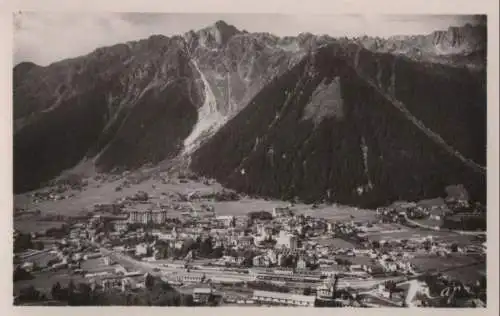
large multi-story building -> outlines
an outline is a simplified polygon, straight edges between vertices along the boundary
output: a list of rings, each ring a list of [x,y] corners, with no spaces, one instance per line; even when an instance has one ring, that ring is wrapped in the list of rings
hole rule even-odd
[[[273,292],[263,291],[254,291],[253,296],[253,300],[264,304],[288,305],[297,306],[310,307],[314,307],[316,299],[316,296],[309,296],[301,295],[286,293]]]
[[[293,216],[293,212],[287,207],[276,207],[274,208],[273,209],[273,217],[275,218],[280,217],[284,217]]]
[[[162,224],[166,222],[167,218],[167,211],[162,209],[158,210],[137,210],[129,211],[129,216],[128,221],[131,223],[135,223],[150,224],[148,223]]]
[[[234,227],[235,225],[235,221],[236,221],[234,216],[217,216],[216,219],[219,222],[225,227]]]
[[[298,248],[298,238],[294,235],[288,233],[284,231],[280,231],[280,235],[277,239],[276,247],[283,247],[293,250]]]
[[[249,247],[249,246],[253,245],[254,241],[254,240],[253,236],[239,236],[237,241],[239,246],[245,247]]]
[[[201,273],[184,273],[182,274],[171,275],[173,276],[171,277],[174,282],[176,281],[178,282],[191,284],[194,283],[194,284],[203,282],[205,278],[205,274]]]
[[[308,283],[312,285],[317,284],[323,282],[324,278],[320,273],[308,272],[307,271],[296,273],[292,271],[287,271],[284,269],[275,270],[277,269],[267,270],[263,270],[258,268],[254,268],[249,271],[249,275],[258,281],[265,281],[269,282],[272,281],[304,283]]]
[[[261,224],[257,226],[257,234],[265,238],[269,238],[272,236],[273,232],[273,227],[269,225],[265,225]]]
[[[193,300],[195,303],[202,304],[207,304],[211,300],[214,295],[214,292],[212,288],[197,288],[193,289]]]

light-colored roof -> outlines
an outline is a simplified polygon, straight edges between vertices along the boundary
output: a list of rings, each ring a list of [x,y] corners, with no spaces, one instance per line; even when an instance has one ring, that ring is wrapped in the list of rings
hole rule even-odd
[[[167,212],[167,210],[165,209],[152,209],[154,210],[148,209],[129,209],[125,211],[129,213],[135,212],[142,213],[149,213],[147,212],[156,213]]]
[[[252,236],[241,236],[237,239],[242,240],[252,240],[255,238]]]
[[[212,293],[212,289],[208,288],[195,288],[194,290],[193,288],[193,293],[205,294],[209,294]]]
[[[310,296],[294,294],[277,292],[266,291],[262,291],[258,290],[254,291],[253,297],[264,297],[280,299],[292,300],[296,301],[315,302],[315,296]]]
[[[232,219],[235,217],[231,215],[220,215],[215,218],[220,219]]]

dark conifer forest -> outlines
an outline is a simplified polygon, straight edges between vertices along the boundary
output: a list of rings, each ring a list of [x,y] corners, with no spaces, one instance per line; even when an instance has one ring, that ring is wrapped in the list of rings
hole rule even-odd
[[[288,199],[296,197],[307,202],[324,199],[349,204],[365,206],[383,205],[398,199],[412,200],[443,195],[445,186],[455,183],[466,183],[474,198],[484,200],[485,176],[465,166],[409,122],[407,118],[358,75],[350,58],[333,56],[331,47],[325,47],[264,88],[242,112],[225,126],[206,144],[195,153],[192,164],[194,170],[208,176],[214,177],[229,187],[253,194]],[[468,158],[484,164],[485,154],[485,116],[484,87],[481,80],[470,80],[469,76],[482,76],[468,71],[421,65],[391,55],[360,56],[361,71],[374,78],[380,75],[382,84],[390,80],[390,74],[377,75],[378,63],[395,63],[395,95],[417,117],[436,132],[447,131],[442,137]],[[344,118],[327,117],[317,126],[310,120],[302,120],[304,108],[318,84],[324,80],[331,81],[336,77],[340,78]],[[368,149],[366,173],[361,147],[364,143]],[[449,78],[448,71],[458,73]],[[390,70],[392,66],[382,67]]]

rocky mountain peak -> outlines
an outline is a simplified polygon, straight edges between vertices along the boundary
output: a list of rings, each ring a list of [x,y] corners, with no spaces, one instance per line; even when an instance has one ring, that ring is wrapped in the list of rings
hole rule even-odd
[[[335,38],[304,33],[294,37],[280,37],[267,33],[247,33],[221,20],[202,29],[190,31],[181,36],[154,35],[146,39],[100,48],[87,55],[61,61],[45,67],[38,67],[31,63],[20,64],[14,68],[15,166],[15,191],[21,192],[33,189],[82,161],[90,161],[100,173],[135,169],[148,164],[157,164],[177,157],[186,158],[198,172],[219,179],[224,184],[243,191],[275,196],[294,193],[312,199],[321,199],[326,186],[347,188],[336,192],[336,201],[357,203],[360,196],[351,194],[361,185],[375,183],[383,198],[431,194],[418,191],[421,181],[395,188],[391,184],[408,180],[398,178],[408,164],[418,163],[411,172],[418,174],[438,169],[437,161],[448,164],[451,158],[441,154],[442,150],[417,130],[403,137],[399,131],[414,123],[402,120],[391,100],[397,96],[418,117],[465,154],[482,163],[484,158],[476,154],[483,143],[481,134],[475,135],[465,128],[452,127],[451,123],[467,121],[476,126],[484,126],[483,112],[469,106],[483,103],[484,87],[482,73],[471,74],[465,69],[436,64],[444,61],[452,65],[470,62],[471,56],[453,55],[468,47],[481,47],[481,28],[469,26],[422,35],[396,37],[387,39],[364,37],[355,39]],[[279,155],[283,170],[299,170],[293,179],[273,181],[280,171],[272,168],[260,174],[267,146],[272,146]],[[435,153],[435,159],[425,160],[416,153],[412,161],[408,138]],[[360,148],[368,148],[368,168],[362,160],[343,172],[344,158],[360,159]],[[244,161],[247,175],[266,185],[258,188],[245,186],[238,168]],[[291,131],[302,131],[297,146],[287,143]],[[455,175],[424,173],[428,179],[446,177],[456,182]],[[324,144],[330,148],[321,159],[314,151]],[[404,151],[384,147],[387,142],[397,142]],[[375,125],[394,131],[389,137],[384,129],[380,134]],[[225,156],[224,166],[212,158]],[[281,187],[294,187],[291,192],[281,192]],[[476,53],[477,63],[484,63],[484,58]],[[302,186],[309,178],[315,186]],[[352,135],[348,141],[344,141],[344,135]],[[446,118],[435,117],[445,112]],[[312,167],[324,163],[323,168]]]
[[[450,27],[445,31],[437,31],[433,33],[433,39],[432,43],[444,51],[470,52],[478,49],[482,49],[486,41],[486,30],[481,25],[473,26],[469,23],[461,27]]]
[[[201,46],[222,46],[226,44],[230,38],[237,34],[241,33],[237,28],[232,25],[230,25],[223,21],[219,20],[212,25],[204,28],[198,31],[197,33]]]
[[[213,25],[213,27],[215,27],[220,30],[226,30],[224,29],[231,30],[236,30],[234,31],[239,32],[239,30],[235,27],[232,25],[227,24],[226,22],[222,20],[217,20]]]
[[[407,36],[405,35],[393,36],[383,39],[375,37],[363,36],[354,40],[366,49],[375,52],[402,55],[415,60],[459,66],[468,66],[472,68],[484,68],[485,64],[484,52],[486,48],[486,26],[482,24],[475,25],[467,24],[463,26],[452,26],[445,30],[438,30],[426,35],[415,35]]]

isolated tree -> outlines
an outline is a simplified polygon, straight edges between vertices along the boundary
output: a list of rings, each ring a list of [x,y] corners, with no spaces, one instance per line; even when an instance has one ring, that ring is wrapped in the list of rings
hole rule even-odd
[[[312,291],[311,287],[306,287],[303,292],[303,295],[311,295]]]
[[[387,281],[389,282],[386,282],[385,286],[386,288],[389,292],[389,298],[392,299],[393,294],[396,288],[396,284],[392,281]]]
[[[181,295],[180,298],[180,305],[183,306],[194,306],[193,296],[191,295]]]
[[[459,244],[453,243],[450,248],[451,248],[451,251],[454,252],[458,252],[458,245]]]
[[[431,242],[428,240],[426,240],[423,244],[424,248],[426,251],[430,251],[431,247]]]
[[[58,300],[60,296],[61,288],[61,284],[58,282],[56,282],[56,283],[52,285],[51,291],[51,295],[53,299]]]
[[[13,276],[13,277],[14,282],[21,280],[29,280],[33,278],[32,274],[19,266],[18,265],[14,271]]]
[[[154,287],[155,281],[153,276],[148,273],[145,278],[145,285],[146,289],[150,290]]]
[[[223,256],[224,252],[224,247],[216,247],[218,248],[214,248],[211,254],[211,257],[214,258],[221,258]]]
[[[71,297],[75,292],[76,287],[73,281],[74,280],[70,280],[67,288],[68,296]]]
[[[91,289],[89,285],[85,283],[79,283],[78,288],[79,295],[80,299],[79,301],[80,305],[87,305],[91,304]]]
[[[43,250],[44,248],[44,244],[41,242],[35,242],[33,245],[36,250]]]
[[[213,251],[212,246],[212,239],[209,237],[202,241],[200,245],[200,254],[205,257],[209,256],[212,252]]]
[[[37,301],[41,299],[41,294],[38,290],[34,289],[36,288],[32,285],[29,286],[24,288],[20,291],[19,299],[22,301]]]

